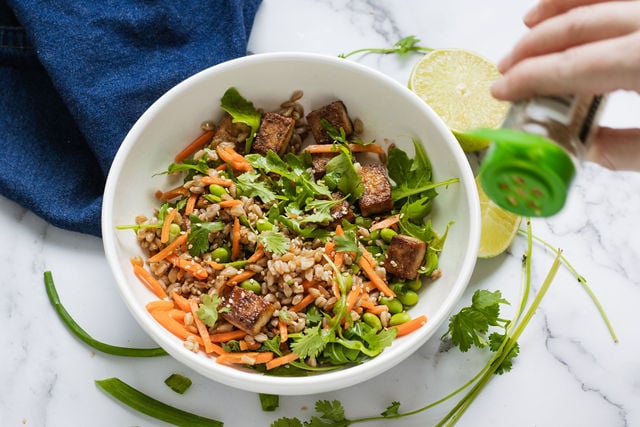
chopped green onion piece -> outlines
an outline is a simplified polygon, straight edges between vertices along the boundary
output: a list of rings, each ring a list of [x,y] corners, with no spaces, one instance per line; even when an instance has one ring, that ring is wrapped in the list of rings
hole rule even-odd
[[[98,351],[117,356],[138,357],[146,357],[163,356],[167,354],[162,348],[135,348],[115,346],[98,341],[92,337],[76,323],[61,303],[50,271],[44,271],[44,281],[47,294],[50,301],[61,320],[76,337]]]
[[[279,396],[271,394],[259,393],[259,397],[261,405],[263,411],[271,412],[276,410],[279,406]]]
[[[164,381],[167,386],[177,393],[184,394],[188,388],[192,385],[192,381],[187,377],[180,374],[173,373]]]
[[[157,419],[177,426],[190,427],[221,427],[225,424],[219,421],[199,416],[176,408],[159,401],[141,392],[115,377],[102,380],[95,380],[97,386],[110,395],[124,404],[140,412]]]

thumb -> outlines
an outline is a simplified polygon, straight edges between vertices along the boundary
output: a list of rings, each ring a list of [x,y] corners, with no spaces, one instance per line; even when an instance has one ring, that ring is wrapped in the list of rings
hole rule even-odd
[[[603,127],[598,130],[586,155],[586,160],[597,163],[609,169],[614,170],[640,171],[640,128],[618,129]]]

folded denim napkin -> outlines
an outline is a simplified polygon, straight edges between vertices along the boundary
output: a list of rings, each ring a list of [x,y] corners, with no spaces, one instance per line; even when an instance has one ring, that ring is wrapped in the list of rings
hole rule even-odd
[[[100,210],[105,179],[118,147],[137,118],[163,93],[182,80],[210,66],[246,54],[247,42],[260,0],[108,0],[95,2],[78,0],[44,2],[33,0],[0,0],[0,159],[0,194],[17,202],[58,227],[100,236]]]

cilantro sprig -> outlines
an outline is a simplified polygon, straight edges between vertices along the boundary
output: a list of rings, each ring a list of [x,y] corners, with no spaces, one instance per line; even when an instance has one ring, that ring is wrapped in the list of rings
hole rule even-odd
[[[408,36],[403,38],[394,44],[392,48],[364,48],[355,50],[345,54],[339,54],[338,57],[343,58],[347,58],[354,55],[362,53],[392,54],[397,54],[401,56],[405,55],[411,52],[419,52],[428,53],[434,49],[417,45],[420,43],[420,39],[413,35]]]

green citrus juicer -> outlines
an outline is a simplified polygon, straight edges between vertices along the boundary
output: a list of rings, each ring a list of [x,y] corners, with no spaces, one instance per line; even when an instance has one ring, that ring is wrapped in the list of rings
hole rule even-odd
[[[498,129],[477,129],[464,133],[470,136],[491,141],[488,149],[479,169],[479,180],[484,191],[494,203],[504,209],[522,216],[545,217],[553,215],[561,210],[565,203],[571,183],[576,173],[576,167],[572,158],[564,149],[551,140],[541,136],[507,128]]]

